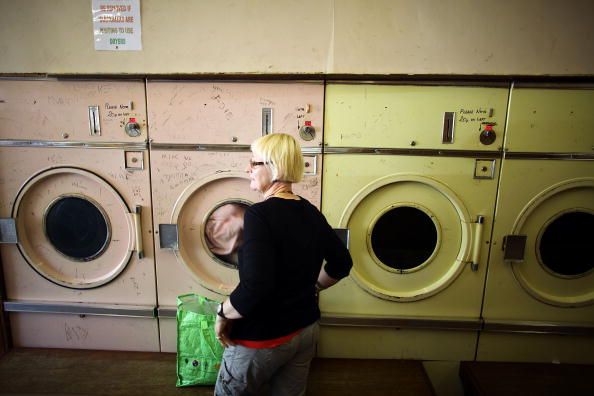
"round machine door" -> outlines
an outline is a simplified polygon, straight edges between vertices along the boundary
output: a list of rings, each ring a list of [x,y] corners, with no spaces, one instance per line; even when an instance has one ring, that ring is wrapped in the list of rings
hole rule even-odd
[[[206,177],[189,186],[178,199],[174,207],[171,222],[178,225],[178,249],[174,250],[177,259],[198,283],[207,289],[221,295],[229,295],[239,282],[237,267],[237,250],[242,241],[243,221],[243,213],[252,203],[261,200],[260,194],[249,189],[249,177],[244,172],[228,172],[223,174],[214,174]]]
[[[73,167],[59,167],[42,171],[31,178],[25,183],[19,192],[13,207],[13,216],[16,220],[19,251],[35,271],[50,281],[61,286],[78,289],[88,289],[101,286],[111,281],[123,271],[130,260],[135,239],[134,224],[127,206],[117,191],[107,182],[97,175],[86,170]]]
[[[588,305],[594,303],[594,257],[592,253],[592,242],[591,231],[594,227],[594,178],[581,178],[566,181],[553,186],[543,191],[532,199],[525,207],[514,223],[512,235],[526,235],[525,257],[523,262],[512,262],[511,266],[514,276],[524,290],[538,300],[556,306],[567,307]]]
[[[471,227],[469,215],[461,201],[452,190],[440,182],[431,178],[415,175],[391,175],[372,182],[357,193],[349,203],[341,217],[340,226],[350,229],[350,249],[354,264],[351,274],[358,285],[368,292],[383,299],[401,301],[412,301],[427,298],[441,291],[453,282],[467,263],[471,248]]]

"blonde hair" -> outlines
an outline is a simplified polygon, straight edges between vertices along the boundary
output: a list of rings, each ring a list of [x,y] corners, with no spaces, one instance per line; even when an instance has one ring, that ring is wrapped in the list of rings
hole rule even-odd
[[[304,162],[300,146],[292,136],[282,133],[274,133],[260,137],[251,144],[251,151],[261,156],[266,165],[271,170],[273,180],[287,182],[296,183],[302,180],[304,169]]]

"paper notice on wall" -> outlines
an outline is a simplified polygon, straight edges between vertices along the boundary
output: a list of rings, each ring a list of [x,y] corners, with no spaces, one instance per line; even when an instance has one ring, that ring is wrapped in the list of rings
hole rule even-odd
[[[127,50],[142,50],[141,31],[140,0],[92,0],[92,9],[95,50],[114,50],[118,51]]]

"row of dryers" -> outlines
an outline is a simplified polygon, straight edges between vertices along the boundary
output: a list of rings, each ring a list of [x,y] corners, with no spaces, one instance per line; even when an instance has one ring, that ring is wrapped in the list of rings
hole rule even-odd
[[[436,360],[504,360],[592,362],[594,347],[594,257],[590,248],[594,216],[594,115],[591,111],[594,93],[591,86],[541,86],[516,84],[509,87],[384,86],[380,85],[328,85],[326,92],[324,168],[322,207],[331,224],[350,229],[351,251],[355,263],[350,278],[327,291],[320,302],[324,313],[320,353],[326,356],[404,358]]]
[[[259,136],[280,131],[292,134],[302,145],[306,161],[306,179],[295,190],[321,208],[332,226],[349,230],[349,247],[355,263],[350,277],[320,295],[323,329],[318,354],[336,357],[379,357],[445,360],[480,360],[590,361],[594,347],[594,274],[588,234],[594,223],[594,165],[592,153],[594,118],[589,110],[594,91],[584,86],[538,87],[491,84],[487,86],[357,84],[309,82],[223,82],[0,80],[0,207],[5,308],[9,312],[14,344],[24,346],[175,351],[175,297],[191,292],[222,300],[238,282],[236,262],[211,250],[204,230],[215,212],[224,205],[248,205],[259,200],[243,171],[250,157],[249,143]]]
[[[251,157],[249,144],[261,135],[283,130],[294,135],[304,146],[306,173],[303,182],[294,190],[319,207],[321,196],[321,151],[324,87],[321,83],[289,84],[197,83],[177,82],[46,80],[0,80],[0,208],[5,310],[9,311],[14,345],[23,346],[160,351],[176,351],[175,313],[177,296],[193,292],[221,301],[239,281],[234,260],[211,249],[204,228],[223,205],[248,205],[259,200],[259,194],[249,190],[249,177],[244,171]]]

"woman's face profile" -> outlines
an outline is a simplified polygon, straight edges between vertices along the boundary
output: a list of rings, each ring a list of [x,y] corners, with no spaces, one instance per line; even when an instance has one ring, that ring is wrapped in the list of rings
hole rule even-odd
[[[263,193],[269,188],[272,183],[272,176],[271,172],[268,167],[266,167],[263,160],[260,156],[253,152],[252,158],[247,166],[246,171],[250,177],[250,189]]]

